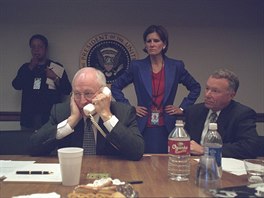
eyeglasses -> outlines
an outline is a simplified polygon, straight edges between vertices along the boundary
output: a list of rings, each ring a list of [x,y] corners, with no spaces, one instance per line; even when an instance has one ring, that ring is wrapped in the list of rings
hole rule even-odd
[[[83,93],[73,92],[74,96],[74,97],[76,100],[80,100],[82,95],[83,95],[83,97],[87,100],[89,100],[93,98],[97,92],[93,93],[87,92],[88,93]]]

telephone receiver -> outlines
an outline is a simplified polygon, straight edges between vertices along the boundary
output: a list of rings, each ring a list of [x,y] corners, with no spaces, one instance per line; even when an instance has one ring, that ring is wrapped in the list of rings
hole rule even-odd
[[[93,104],[90,103],[88,104],[84,107],[83,106],[83,111],[86,116],[89,116],[94,114],[95,112],[95,108]],[[103,87],[102,89],[102,93],[106,95],[106,96],[110,96],[111,94],[111,90],[107,87]]]
[[[103,136],[104,137],[106,138],[106,134],[103,130],[97,123],[94,119],[93,115],[95,112],[95,108],[93,104],[90,103],[88,104],[84,107],[83,106],[83,111],[86,116],[89,117],[90,117],[91,121],[93,124],[97,129]],[[101,92],[107,96],[111,96],[111,90],[107,87],[103,87],[101,91],[103,91]],[[120,149],[112,143],[110,142],[113,146],[114,147],[118,150]]]

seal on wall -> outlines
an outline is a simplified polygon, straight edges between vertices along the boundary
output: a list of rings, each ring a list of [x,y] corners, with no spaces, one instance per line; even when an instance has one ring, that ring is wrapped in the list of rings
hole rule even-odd
[[[95,36],[88,40],[85,44],[81,51],[80,60],[80,68],[84,67],[91,66],[102,71],[105,74],[107,83],[110,84],[116,80],[119,76],[123,74],[124,71],[128,69],[131,60],[137,59],[137,53],[135,48],[131,42],[124,37],[119,34],[115,33],[111,33],[105,32],[107,33],[102,33]]]

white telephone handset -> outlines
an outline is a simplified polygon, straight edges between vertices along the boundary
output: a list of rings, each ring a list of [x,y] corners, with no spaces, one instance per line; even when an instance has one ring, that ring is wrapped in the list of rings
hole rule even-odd
[[[104,137],[106,137],[106,134],[102,129],[96,122],[94,119],[93,114],[95,110],[95,109],[94,105],[90,103],[91,104],[87,104],[83,109],[84,114],[91,119],[91,120],[93,124]],[[102,87],[102,93],[108,96],[111,96],[111,91],[108,87],[104,87],[103,89]],[[117,150],[119,150],[114,144],[110,142]]]
[[[84,107],[83,106],[83,111],[86,116],[88,116],[94,114],[95,110],[95,108],[93,104],[90,103],[88,104]],[[111,94],[111,90],[107,87],[103,87],[105,88],[102,88],[102,93],[108,96],[112,95]]]

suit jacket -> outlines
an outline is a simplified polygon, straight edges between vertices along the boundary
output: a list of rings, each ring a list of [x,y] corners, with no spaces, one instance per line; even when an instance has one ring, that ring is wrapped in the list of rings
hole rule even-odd
[[[144,59],[132,61],[127,71],[114,82],[111,87],[112,94],[115,99],[120,102],[129,103],[129,101],[123,96],[122,89],[128,85],[133,82],[137,98],[138,106],[144,106],[150,110],[152,103],[152,73],[151,62],[149,56]],[[185,68],[183,62],[178,60],[171,59],[165,56],[164,58],[165,72],[165,90],[163,103],[163,107],[173,104],[177,93],[178,84],[183,84],[190,92],[187,97],[182,100],[180,107],[184,109],[193,104],[199,96],[201,88],[199,83],[193,78]],[[165,127],[166,126],[169,133],[175,126],[176,116],[171,116],[164,112]],[[137,118],[140,131],[143,132],[147,122],[148,117]]]
[[[218,131],[222,137],[223,143],[223,148],[222,153],[223,157],[229,157],[242,159],[245,158],[253,158],[257,157],[259,150],[261,146],[256,129],[256,112],[252,109],[235,101],[232,100],[229,105],[222,110],[219,115],[217,121],[218,127]],[[209,110],[204,105],[204,103],[200,103],[192,106],[186,109],[185,114],[185,128],[192,139],[198,143],[200,143],[202,131],[203,131],[205,121]]]
[[[139,160],[142,156],[144,152],[144,141],[142,136],[138,129],[136,118],[135,108],[125,104],[114,102],[112,102],[110,107],[112,114],[116,116],[119,120],[119,121],[109,134],[107,130],[104,126],[102,121],[100,118],[98,123],[107,135],[105,139],[99,131],[97,133],[96,155],[120,155],[128,159],[133,160]],[[45,155],[49,154],[57,148],[66,147],[82,147],[84,128],[84,122],[82,118],[74,129],[74,132],[60,140],[56,140],[57,126],[58,124],[69,117],[70,113],[70,106],[69,101],[65,103],[55,104],[52,109],[50,117],[48,122],[41,128],[32,134],[30,138],[31,148],[31,155]],[[113,143],[118,149],[114,148],[111,143]]]

